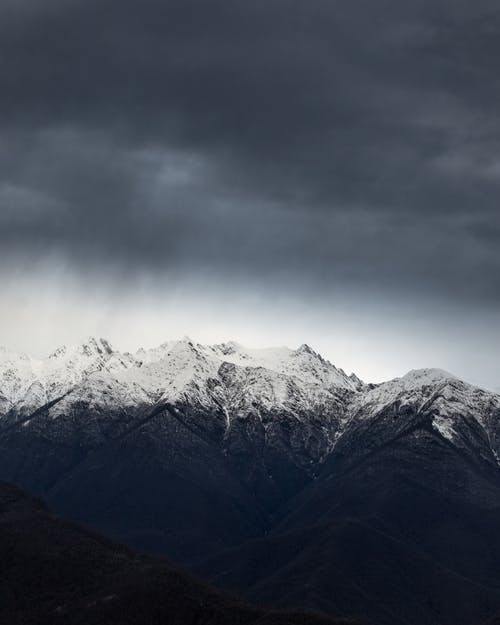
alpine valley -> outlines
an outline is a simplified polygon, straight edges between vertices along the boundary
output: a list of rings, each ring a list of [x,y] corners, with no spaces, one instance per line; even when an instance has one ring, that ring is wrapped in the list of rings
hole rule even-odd
[[[256,603],[277,608],[305,608],[374,625],[481,625],[500,612],[500,395],[470,385],[439,369],[415,370],[398,379],[375,385],[346,374],[306,345],[297,348],[247,349],[236,343],[202,346],[186,338],[132,354],[115,351],[105,339],[90,339],[77,347],[62,347],[44,360],[0,350],[0,478],[44,498],[54,512],[137,549],[168,556],[218,587],[235,591]]]

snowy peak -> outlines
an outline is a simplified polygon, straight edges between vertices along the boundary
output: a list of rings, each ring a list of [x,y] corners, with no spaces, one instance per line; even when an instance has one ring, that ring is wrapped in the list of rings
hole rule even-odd
[[[419,403],[431,396],[439,388],[446,384],[460,381],[456,377],[440,369],[431,368],[412,370],[403,376],[377,385],[367,390],[360,396],[358,404],[363,408],[365,416],[382,410],[384,406],[388,405],[397,400],[407,403]]]
[[[40,363],[25,354],[15,354],[2,347],[0,354],[0,415],[4,414],[10,410],[28,391],[29,387],[37,380],[37,372],[40,368]]]
[[[139,349],[134,355],[117,351],[105,339],[91,337],[78,346],[62,346],[46,359],[38,360],[0,350],[0,415],[12,414],[14,418],[31,413],[45,404],[63,397],[54,415],[70,411],[74,402],[82,404],[89,400],[92,405],[106,410],[111,406],[139,406],[181,402],[211,412],[224,412],[229,422],[232,414],[242,418],[251,413],[293,414],[296,419],[310,418],[336,422],[336,429],[328,434],[330,440],[335,441],[354,424],[366,422],[385,414],[393,415],[428,414],[437,433],[453,441],[458,440],[458,432],[462,431],[464,419],[485,431],[500,454],[500,428],[495,425],[500,419],[500,397],[471,386],[440,369],[414,369],[402,377],[377,385],[367,385],[354,374],[347,375],[305,343],[295,350],[287,347],[247,348],[234,341],[212,345],[200,345],[187,337],[166,342],[152,349]],[[393,422],[401,426],[404,417]]]
[[[370,423],[376,423],[377,428],[382,427],[387,436],[398,435],[407,428],[412,429],[420,424],[424,427],[431,427],[436,436],[471,454],[497,466],[500,455],[500,396],[462,381],[454,375],[440,369],[419,369],[410,371],[402,377],[374,386],[366,388],[356,395],[351,405],[347,428],[370,427]]]
[[[107,355],[111,355],[114,351],[109,342],[102,338],[98,339],[91,337],[82,347],[83,352],[87,355],[92,356],[97,354],[102,356]]]
[[[109,342],[101,338],[89,337],[86,341],[79,345],[69,346],[64,345],[55,350],[48,358],[51,360],[76,358],[75,357],[97,358],[101,357],[105,358],[114,353],[114,351]]]
[[[404,388],[408,390],[421,387],[434,385],[458,380],[458,378],[452,374],[444,370],[437,368],[426,368],[420,369],[411,370],[400,379],[403,383]]]
[[[296,353],[297,354],[308,354],[312,356],[319,356],[310,346],[304,343],[297,348]]]
[[[209,409],[221,404],[215,388],[225,384],[220,368],[225,362],[234,365],[237,370],[233,378],[244,406],[250,402],[277,410],[289,405],[299,410],[338,401],[339,393],[356,393],[360,386],[360,380],[347,375],[305,344],[295,350],[285,347],[251,349],[234,342],[212,345],[200,345],[187,337],[166,342],[152,349],[139,349],[134,355],[115,351],[106,339],[91,337],[79,345],[60,347],[47,358],[37,361],[25,356],[9,356],[9,366],[0,366],[0,415],[14,410],[17,415],[31,412],[47,403],[71,393],[60,407],[69,405],[71,401],[84,401],[85,395],[101,396],[103,405],[109,403],[111,397],[123,396],[120,405],[144,402],[146,396],[150,402],[160,401],[165,402],[188,401]],[[7,359],[5,350],[0,357],[0,363]]]
[[[18,415],[31,412],[43,405],[66,394],[97,372],[111,373],[136,365],[135,360],[128,355],[115,352],[106,340],[91,337],[81,344],[72,346],[61,346],[45,359],[37,360],[23,354],[10,354],[5,350],[0,353],[0,414],[5,414],[13,409]]]
[[[355,391],[359,383],[345,374],[342,370],[338,369],[305,343],[295,350],[285,347],[251,349],[243,347],[237,343],[232,342],[211,346],[210,348],[217,357],[237,365],[247,367],[260,367],[287,376],[296,378],[304,383],[326,387],[335,387]]]

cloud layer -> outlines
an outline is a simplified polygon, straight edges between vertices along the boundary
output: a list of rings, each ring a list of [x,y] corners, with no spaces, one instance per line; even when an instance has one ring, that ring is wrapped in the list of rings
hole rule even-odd
[[[500,259],[500,76],[500,14],[493,1],[425,0],[316,0],[306,3],[295,0],[123,0],[5,1],[0,8],[0,255],[4,269],[24,260],[56,258],[83,279],[96,271],[127,283],[134,274],[182,279],[186,276],[204,277],[220,285],[237,283],[271,292],[293,290],[304,298],[323,293],[327,299],[347,291],[397,300],[416,296],[431,308],[436,301],[471,313],[498,310]]]

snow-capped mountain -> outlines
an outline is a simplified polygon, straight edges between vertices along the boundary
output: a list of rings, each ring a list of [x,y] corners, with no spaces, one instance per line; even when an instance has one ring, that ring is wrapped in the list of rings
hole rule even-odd
[[[152,415],[159,415],[157,437],[169,439],[169,444],[196,435],[227,456],[251,487],[262,492],[263,498],[288,496],[288,490],[312,478],[338,445],[340,451],[354,444],[357,456],[424,424],[434,436],[496,467],[500,453],[500,396],[472,386],[443,371],[434,369],[412,371],[402,377],[379,385],[367,384],[333,365],[305,344],[294,350],[288,348],[248,349],[234,342],[204,346],[185,338],[132,354],[116,351],[106,340],[91,338],[80,345],[60,348],[42,360],[0,351],[0,430],[30,438],[41,436],[49,447],[54,441],[78,452],[71,462],[148,423]],[[43,471],[33,471],[31,477],[44,483]],[[24,459],[23,470],[30,470]],[[172,418],[176,426],[171,434]],[[277,477],[282,471],[288,477]]]
[[[485,390],[466,383],[448,372],[438,369],[412,370],[402,377],[376,386],[358,394],[350,405],[349,422],[353,428],[367,428],[373,431],[373,422],[385,420],[384,428],[387,435],[394,435],[413,427],[418,423],[423,423],[450,444],[463,450],[468,450],[475,456],[497,465],[500,451],[500,396]]]
[[[336,367],[307,345],[293,348],[248,349],[234,342],[204,346],[185,338],[131,354],[117,351],[105,340],[92,338],[77,346],[60,348],[44,360],[0,350],[0,477],[44,496],[57,511],[139,548],[166,553],[212,577],[222,585],[236,588],[261,601],[289,591],[300,605],[346,613],[354,588],[367,586],[364,621],[394,625],[399,622],[456,625],[471,604],[493,601],[487,589],[471,596],[468,592],[470,578],[484,590],[489,573],[500,569],[500,547],[484,541],[500,523],[500,395],[473,386],[438,368],[418,370],[381,384],[368,384]],[[405,548],[404,558],[417,562],[425,551],[436,565],[431,566],[441,586],[453,589],[453,596],[464,597],[459,611],[442,620],[450,602],[421,612],[432,589],[415,590],[421,572],[393,576]],[[398,598],[414,602],[413,612],[421,621],[375,612],[369,596],[384,594],[388,606],[394,604],[393,588],[400,588]],[[461,559],[446,546],[448,533],[471,541],[467,555],[477,550],[482,557]],[[379,575],[379,546],[382,535],[385,549],[397,560]],[[351,518],[362,519],[362,535],[341,529]],[[340,560],[340,571],[352,571],[345,577],[322,559],[325,552]],[[374,567],[368,579],[358,576],[371,561]],[[463,517],[472,521],[464,536]],[[389,580],[381,588],[376,580]]]
[[[266,408],[286,406],[297,401],[306,405],[326,401],[340,391],[354,392],[363,385],[357,378],[348,376],[305,345],[293,350],[286,348],[250,350],[235,343],[207,346],[193,343],[189,338],[168,342],[149,350],[140,349],[136,354],[116,352],[105,339],[91,338],[81,345],[59,348],[45,360],[37,360],[23,354],[19,355],[0,352],[0,383],[1,395],[0,414],[22,417],[48,403],[66,397],[64,403],[87,398],[98,400],[99,394],[104,405],[109,404],[109,394],[120,404],[190,401],[206,407],[212,407],[232,395],[226,409],[235,402],[234,393],[227,393],[226,387],[233,371],[233,384],[240,387],[241,401],[262,403]]]
[[[354,374],[348,375],[305,344],[294,350],[286,347],[249,349],[235,342],[212,345],[200,345],[187,338],[170,341],[150,350],[140,349],[134,354],[118,352],[108,341],[91,337],[81,345],[61,347],[45,359],[36,359],[24,354],[15,354],[0,348],[0,425],[19,421],[28,426],[32,414],[45,405],[52,418],[69,413],[75,403],[100,411],[182,403],[223,414],[227,430],[234,419],[254,414],[260,417],[271,412],[291,414],[300,421],[307,415],[314,420],[323,419],[322,427],[328,439],[328,451],[345,432],[389,409],[420,414],[424,411],[431,415],[432,428],[449,441],[459,443],[465,424],[473,424],[482,431],[495,456],[500,453],[499,429],[496,419],[500,404],[500,396],[465,383],[445,371],[434,369],[414,370],[400,378],[376,385],[365,384]]]
[[[103,372],[111,378],[118,371],[134,364],[134,359],[129,356],[116,353],[105,340],[91,338],[83,344],[71,347],[63,346],[44,359],[36,359],[25,354],[14,354],[0,347],[0,412],[4,415],[11,411],[23,415],[61,397],[89,379]]]

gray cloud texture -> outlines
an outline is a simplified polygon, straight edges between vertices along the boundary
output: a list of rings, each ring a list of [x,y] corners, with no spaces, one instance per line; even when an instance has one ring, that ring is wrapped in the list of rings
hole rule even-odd
[[[493,1],[428,0],[210,0],[27,0],[2,2],[0,16],[0,254],[3,260],[55,254],[80,272],[118,270],[124,277],[135,271],[161,275],[206,272],[220,278],[249,279],[271,289],[278,284],[292,285],[298,292],[375,289],[402,297],[411,292],[431,301],[439,296],[458,306],[496,307],[500,302],[498,279],[500,268],[500,14]]]

